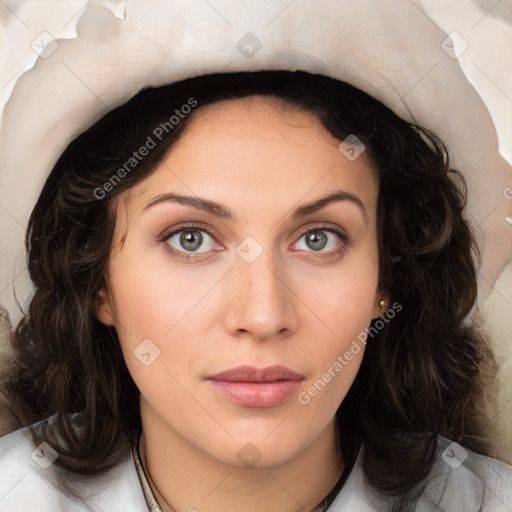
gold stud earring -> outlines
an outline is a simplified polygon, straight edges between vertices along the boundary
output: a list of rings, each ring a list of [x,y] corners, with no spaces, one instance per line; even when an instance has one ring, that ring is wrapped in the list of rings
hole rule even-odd
[[[385,300],[381,300],[379,301],[379,305],[381,308],[385,307],[386,303],[386,301]]]

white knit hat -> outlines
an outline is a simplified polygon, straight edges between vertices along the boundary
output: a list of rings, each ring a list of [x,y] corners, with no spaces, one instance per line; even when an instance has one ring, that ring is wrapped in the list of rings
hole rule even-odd
[[[127,0],[126,19],[120,20],[105,8],[92,2],[79,20],[77,38],[49,42],[34,68],[20,77],[5,109],[0,146],[0,203],[20,225],[25,226],[47,176],[69,142],[109,111],[125,102],[146,86],[157,86],[201,75],[220,72],[274,70],[302,70],[325,75],[348,82],[377,98],[404,119],[434,130],[449,147],[452,165],[464,174],[468,187],[468,217],[479,231],[484,260],[479,272],[479,304],[483,303],[512,251],[512,227],[505,219],[511,215],[512,203],[504,192],[512,186],[512,168],[499,154],[495,127],[485,105],[460,68],[454,42],[426,16],[412,0],[375,1],[295,0],[284,6],[274,0],[216,0],[214,4],[197,0]],[[31,293],[24,257],[23,229],[1,234],[0,303],[6,306],[14,318],[19,317],[13,292],[24,307]]]

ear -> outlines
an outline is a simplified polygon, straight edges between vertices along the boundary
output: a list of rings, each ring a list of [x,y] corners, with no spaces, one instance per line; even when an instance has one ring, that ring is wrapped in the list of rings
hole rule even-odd
[[[106,286],[104,284],[101,288],[98,294],[96,310],[97,317],[99,321],[105,325],[110,326],[114,326],[115,324],[113,309],[111,304],[111,300],[110,295]]]
[[[380,290],[376,295],[374,307],[372,317],[372,319],[376,319],[384,313],[390,306],[390,298],[388,294]]]

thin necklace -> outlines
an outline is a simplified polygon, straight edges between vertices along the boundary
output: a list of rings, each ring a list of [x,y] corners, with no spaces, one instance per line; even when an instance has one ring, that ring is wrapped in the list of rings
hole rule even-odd
[[[132,451],[135,464],[137,472],[139,478],[146,503],[148,507],[148,512],[163,512],[160,506],[153,493],[141,461],[139,450],[139,444],[138,440],[132,444]]]

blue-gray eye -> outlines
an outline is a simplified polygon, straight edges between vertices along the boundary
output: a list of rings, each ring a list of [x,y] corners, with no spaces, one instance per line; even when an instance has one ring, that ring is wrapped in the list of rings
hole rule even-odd
[[[316,252],[326,249],[328,251],[334,249],[341,238],[340,235],[332,231],[321,229],[315,229],[309,231],[301,236],[297,244],[298,249],[312,250]],[[305,241],[306,247],[301,247],[300,244],[303,239]]]
[[[180,251],[195,252],[201,253],[210,251],[214,247],[215,243],[214,239],[202,229],[183,228],[170,234],[166,238],[166,243],[167,243],[176,250]],[[205,238],[208,243],[202,250],[197,250],[204,244]],[[173,243],[179,245],[177,246],[173,245]]]

